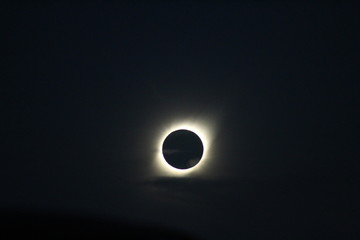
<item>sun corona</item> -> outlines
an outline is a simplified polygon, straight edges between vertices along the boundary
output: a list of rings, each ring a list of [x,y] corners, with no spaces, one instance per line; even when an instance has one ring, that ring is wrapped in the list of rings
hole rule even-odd
[[[191,173],[200,172],[203,170],[209,159],[210,148],[212,137],[211,131],[209,130],[209,126],[203,122],[202,123],[198,122],[184,121],[185,122],[180,122],[172,124],[163,129],[159,135],[158,140],[156,144],[155,158],[156,168],[161,172],[166,175],[179,176],[183,176],[188,175]],[[200,162],[195,166],[191,168],[185,169],[178,169],[173,167],[167,163],[163,155],[162,150],[163,143],[168,135],[177,130],[187,130],[193,132],[198,135],[202,142],[203,146],[203,154]]]

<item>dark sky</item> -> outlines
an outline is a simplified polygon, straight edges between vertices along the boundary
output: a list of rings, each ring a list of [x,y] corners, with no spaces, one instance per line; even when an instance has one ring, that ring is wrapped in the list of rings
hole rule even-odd
[[[40,2],[7,4],[0,8],[3,55],[4,59],[0,92],[2,105],[1,130],[2,147],[0,187],[0,208],[9,211],[33,211],[98,216],[138,222],[182,231],[200,239],[310,239],[326,238],[353,239],[360,237],[354,224],[359,215],[359,191],[356,185],[359,147],[356,143],[359,118],[359,49],[360,45],[359,22],[359,5],[345,3],[257,2],[233,3],[176,2],[172,4],[160,1],[151,4],[143,2],[125,3],[108,2],[68,3],[48,3]],[[171,125],[184,119],[195,121],[211,131],[211,166],[195,175],[180,177],[162,173],[160,169],[154,168],[154,147],[159,140],[159,133]]]

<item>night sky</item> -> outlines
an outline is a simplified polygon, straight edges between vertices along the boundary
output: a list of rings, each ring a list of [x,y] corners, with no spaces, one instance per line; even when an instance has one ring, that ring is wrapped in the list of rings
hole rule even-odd
[[[205,1],[168,3],[164,1],[124,3],[77,2],[67,1],[63,3],[27,2],[8,3],[0,7],[2,40],[1,131],[0,206],[2,221],[43,216],[63,216],[67,219],[81,218],[104,219],[125,228],[130,225],[174,231],[198,239],[360,239],[358,228],[360,194],[357,181],[359,153],[358,139],[360,74],[360,24],[359,4],[325,2],[311,3],[277,1],[268,3],[246,1],[242,3]],[[156,162],[162,136],[169,127],[188,122],[200,127],[208,136],[208,149],[200,170],[181,176],[165,171]],[[82,223],[87,231],[93,230],[92,225]]]

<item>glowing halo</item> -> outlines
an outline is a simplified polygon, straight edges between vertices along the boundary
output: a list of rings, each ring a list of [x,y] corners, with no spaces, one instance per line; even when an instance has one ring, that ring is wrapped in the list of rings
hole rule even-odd
[[[207,124],[197,122],[187,121],[175,123],[163,129],[161,132],[156,145],[155,158],[156,168],[164,173],[168,175],[177,176],[182,176],[187,175],[191,173],[198,172],[202,171],[209,159],[210,147],[212,138],[212,134]],[[175,168],[168,164],[164,158],[162,151],[162,146],[165,139],[172,132],[180,129],[187,130],[191,131],[198,135],[202,142],[204,150],[203,151],[203,155],[200,162],[195,166],[191,168],[185,169],[179,169]]]

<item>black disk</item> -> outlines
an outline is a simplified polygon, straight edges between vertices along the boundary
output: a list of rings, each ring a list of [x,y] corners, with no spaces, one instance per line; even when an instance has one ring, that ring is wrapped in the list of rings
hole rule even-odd
[[[179,169],[186,169],[191,168],[198,164],[202,157],[203,153],[203,145],[201,140],[195,133],[188,130],[178,130],[169,134],[166,138],[163,143],[162,149],[163,155],[167,163],[173,167]]]

